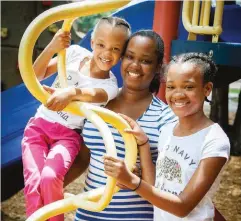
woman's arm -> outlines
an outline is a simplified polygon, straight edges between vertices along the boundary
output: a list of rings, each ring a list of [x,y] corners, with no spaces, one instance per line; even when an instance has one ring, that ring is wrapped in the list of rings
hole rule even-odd
[[[143,180],[140,185],[136,192],[141,196],[147,200],[152,204],[159,208],[175,215],[179,217],[184,217],[188,215],[197,205],[202,199],[208,191],[214,182],[225,163],[227,158],[221,157],[212,157],[205,159],[201,160],[200,164],[189,182],[183,192],[178,196],[158,190],[153,186],[149,184]],[[108,157],[105,157],[104,164],[105,162],[105,170],[106,174],[114,177],[121,183],[131,189],[135,189],[138,184],[139,184],[140,178],[129,172],[124,162],[120,164],[119,160]]]
[[[141,171],[142,179],[148,183],[148,184],[153,185],[155,184],[155,165],[153,164],[152,157],[151,153],[150,148],[149,142],[148,142],[143,145],[140,145],[138,146],[140,159]]]
[[[50,76],[56,72],[57,72],[57,57],[53,58],[52,57],[61,50],[65,48],[69,47],[71,38],[71,36],[69,32],[64,32],[60,29],[55,35],[51,41],[42,52],[38,57],[34,63],[33,67],[37,78],[39,79],[37,80],[42,80]]]

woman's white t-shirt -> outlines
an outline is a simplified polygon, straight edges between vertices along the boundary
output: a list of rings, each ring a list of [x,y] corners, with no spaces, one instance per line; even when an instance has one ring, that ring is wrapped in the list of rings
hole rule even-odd
[[[107,102],[103,103],[95,103],[95,105],[104,106],[108,103],[109,99],[110,100],[114,99],[117,95],[119,90],[116,78],[112,72],[110,72],[110,77],[106,79],[100,79],[89,77],[88,75],[84,74],[79,70],[80,62],[86,58],[92,56],[92,53],[86,49],[77,45],[71,45],[66,51],[66,66],[67,80],[68,86],[73,86],[77,88],[100,88],[106,91],[108,98]],[[40,117],[48,121],[53,122],[57,122],[71,129],[82,129],[85,118],[63,111],[52,111],[48,109],[42,104],[38,109],[35,117]],[[60,88],[60,84],[57,76],[55,80],[51,87]],[[90,64],[90,62],[87,63]]]
[[[158,158],[156,164],[156,177],[155,186],[161,191],[168,192],[178,196],[183,191],[197,168],[201,160],[210,157],[222,157],[229,158],[230,150],[230,144],[227,136],[220,126],[216,123],[189,136],[179,137],[173,135],[173,130],[177,122],[167,125],[163,128],[159,138],[158,149]],[[220,180],[220,173],[210,189],[205,196],[187,217],[181,218],[164,211],[154,206],[154,221],[177,221],[182,220],[189,221],[209,221],[213,220],[214,214],[214,207],[212,202],[212,198],[218,187]]]

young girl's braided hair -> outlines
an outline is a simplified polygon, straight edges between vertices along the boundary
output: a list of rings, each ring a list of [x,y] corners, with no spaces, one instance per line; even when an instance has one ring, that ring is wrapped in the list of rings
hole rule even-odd
[[[110,16],[112,17],[104,17],[100,18],[100,19],[95,26],[91,35],[91,39],[93,39],[96,33],[96,32],[101,25],[101,24],[105,23],[109,24],[113,27],[119,27],[123,28],[126,32],[127,36],[127,40],[130,37],[131,33],[131,29],[130,25],[125,19],[118,17]]]
[[[207,55],[203,53],[189,52],[191,53],[186,53],[178,55],[179,56],[174,56],[171,61],[167,68],[167,71],[171,65],[175,63],[184,63],[188,62],[193,64],[200,68],[200,70],[203,75],[203,84],[207,83],[208,82],[213,82],[217,71],[217,67],[213,60]],[[205,101],[210,102],[206,97],[205,100]]]

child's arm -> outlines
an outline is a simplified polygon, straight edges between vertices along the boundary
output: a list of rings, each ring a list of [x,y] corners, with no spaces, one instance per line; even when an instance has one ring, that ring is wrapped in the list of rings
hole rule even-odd
[[[119,91],[117,80],[113,75],[114,74],[110,74],[110,78],[109,78],[94,85],[93,86],[95,87],[83,88],[72,88],[72,93],[74,94],[73,99],[74,100],[85,102],[96,103],[101,103],[105,104],[116,97]]]
[[[118,182],[127,187],[134,190],[141,196],[147,200],[152,204],[159,208],[175,215],[179,217],[184,217],[188,215],[197,205],[200,202],[211,187],[225,163],[226,163],[227,158],[221,156],[219,157],[209,157],[204,159],[200,161],[199,165],[195,172],[183,191],[178,195],[171,194],[160,190],[151,185],[147,177],[146,179],[147,174],[144,173],[143,180],[131,172],[126,166],[125,162],[122,160],[107,156],[104,157],[104,163],[105,173],[110,176],[116,178]],[[143,134],[140,130],[141,129],[135,121],[130,118],[125,118],[132,128],[131,133],[136,137],[138,145],[145,141]],[[141,161],[144,170],[148,170],[152,171],[148,165],[150,164],[150,159],[146,158],[145,153],[148,154],[148,150],[147,152],[142,152],[143,154]],[[146,151],[145,146],[148,147],[148,144],[144,144],[142,148]],[[143,162],[143,159],[147,159],[147,162]],[[222,143],[219,147],[223,147]],[[216,148],[219,149],[223,148]]]
[[[155,188],[144,182],[143,183],[141,188],[137,190],[137,193],[159,208],[180,217],[184,217],[188,215],[198,204],[203,198],[211,187],[226,161],[226,158],[222,157],[215,157],[213,158],[208,158],[201,161],[198,168],[182,193],[178,196],[161,191]]]
[[[161,191],[143,180],[141,182],[140,178],[135,175],[128,170],[124,161],[109,157],[106,156],[104,160],[106,174],[115,178],[122,184],[131,189],[135,189],[139,184],[139,187],[135,190],[138,194],[147,200],[152,204],[159,208],[175,215],[179,217],[184,217],[188,215],[197,205],[202,199],[211,187],[226,161],[226,158],[222,157],[213,157],[202,160],[194,174],[184,190],[177,196],[173,194]]]
[[[94,103],[104,103],[108,101],[108,95],[106,91],[104,89],[100,88],[72,88],[72,92],[73,96],[72,100],[75,101],[89,102]]]
[[[33,67],[38,80],[42,80],[50,76],[56,72],[57,72],[57,57],[53,58],[52,57],[57,53],[63,49],[69,47],[71,38],[71,36],[69,32],[64,32],[60,29],[55,35],[51,41],[42,52],[38,57],[34,63]]]
[[[104,81],[97,83],[94,87],[88,88],[72,88],[73,100],[74,101],[78,101],[94,103],[103,103],[105,104],[110,100],[114,99],[117,95],[119,91],[118,84],[116,78],[111,75],[110,78],[109,78]]]
[[[46,103],[46,107],[54,111],[60,111],[64,109],[70,102],[75,101],[87,102],[96,103],[106,103],[110,100],[117,96],[118,92],[118,87],[117,82],[116,80],[112,78],[103,83],[96,85],[96,88],[78,88],[72,87],[61,89],[57,89],[46,86],[43,88],[51,94],[51,96]]]
[[[68,88],[63,88],[58,89],[49,87],[45,85],[44,84],[43,88],[51,94],[45,105],[47,108],[53,111],[62,111],[70,102],[75,101],[88,102],[99,103],[103,103],[107,101],[108,99],[107,93],[102,89],[90,88],[85,88],[81,89],[72,87]]]

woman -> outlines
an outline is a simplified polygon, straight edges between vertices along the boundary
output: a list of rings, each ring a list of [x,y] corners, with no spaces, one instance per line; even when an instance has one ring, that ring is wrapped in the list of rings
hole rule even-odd
[[[160,73],[164,52],[164,46],[163,41],[159,35],[151,30],[143,30],[133,34],[128,43],[127,48],[122,60],[121,68],[121,72],[123,80],[123,87],[118,96],[107,104],[106,108],[118,113],[124,114],[136,120],[147,134],[150,142],[153,162],[155,162],[158,154],[157,149],[158,135],[163,125],[177,120],[169,107],[152,94],[158,92],[160,83]],[[107,220],[109,219],[117,221],[130,220],[153,220],[153,206],[137,195],[134,191],[127,189],[123,189],[114,195],[110,204],[103,212],[96,213],[78,209],[76,215],[76,220]],[[91,153],[89,168],[86,180],[84,191],[88,191],[99,187],[105,185],[106,181],[106,175],[104,174],[103,157],[105,153],[105,147],[102,138],[93,124],[87,120],[83,130],[83,136],[85,143],[88,148],[83,148],[82,153],[82,158],[88,162],[89,151]],[[115,140],[118,158],[124,158],[125,152],[124,143],[122,138],[115,128],[109,125]],[[139,155],[136,163],[139,165]]]

